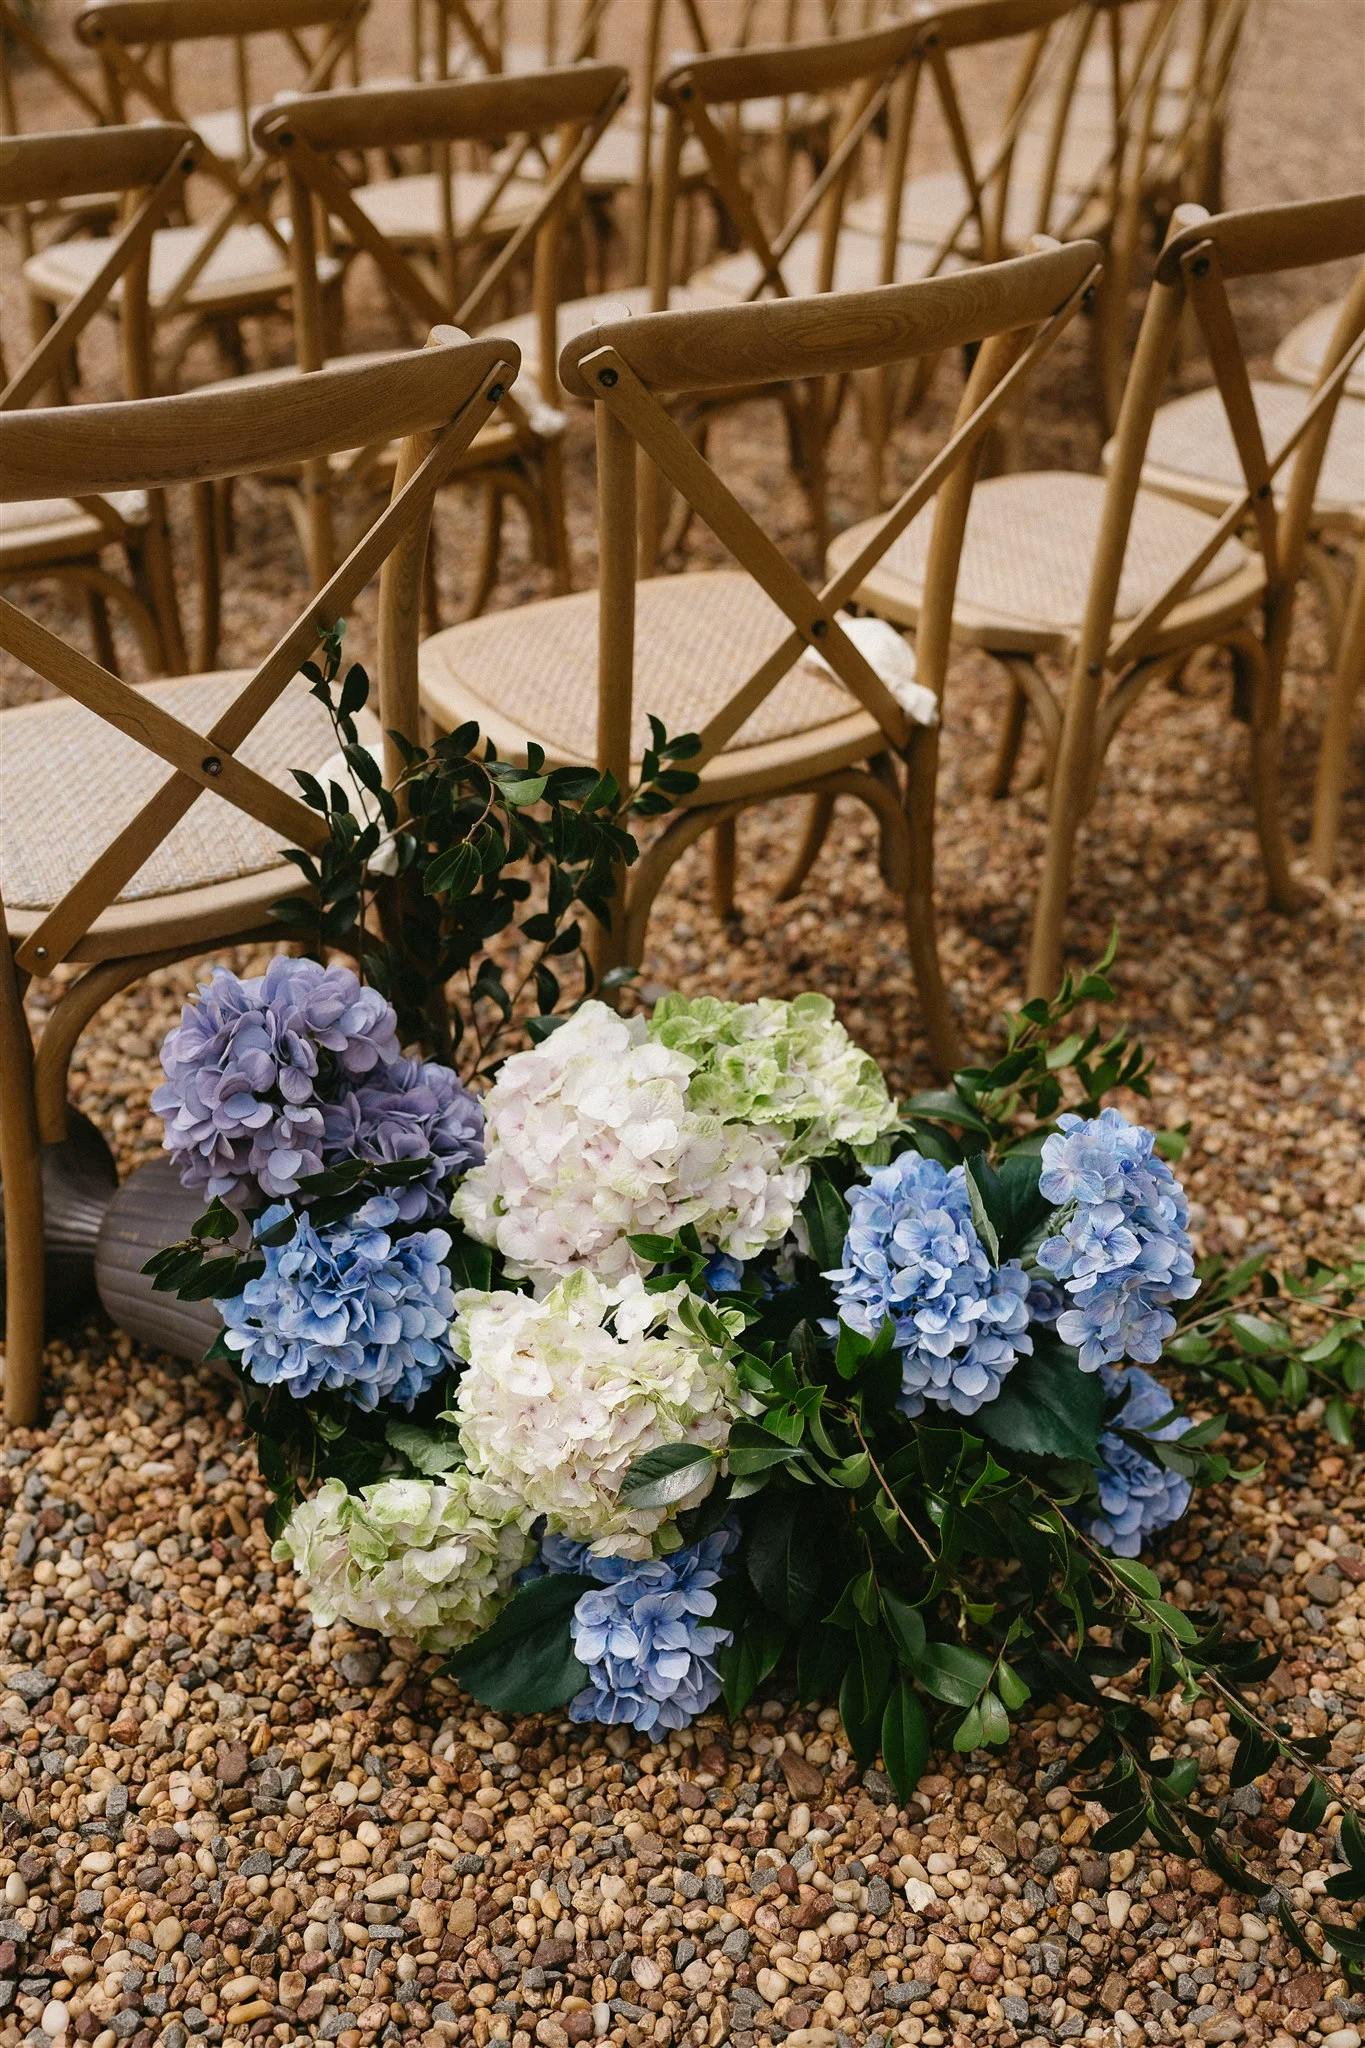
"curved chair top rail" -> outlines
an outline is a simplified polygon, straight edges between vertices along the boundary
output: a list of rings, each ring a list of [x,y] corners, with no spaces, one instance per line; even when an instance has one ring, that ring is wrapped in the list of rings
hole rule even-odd
[[[259,148],[277,153],[290,147],[296,136],[322,150],[365,149],[431,141],[492,139],[595,118],[628,96],[630,76],[622,65],[590,62],[525,73],[504,74],[461,81],[439,81],[400,86],[346,88],[323,93],[284,95],[258,116],[251,133]]]
[[[664,105],[683,105],[692,100],[721,105],[752,98],[838,89],[908,62],[918,46],[919,27],[912,19],[883,28],[796,44],[762,45],[691,55],[673,64],[656,85],[655,98]]]
[[[369,439],[379,442],[437,428],[461,410],[485,383],[491,403],[512,383],[521,362],[517,344],[494,337],[471,340],[455,328],[437,328],[428,346],[368,362],[283,376],[275,383],[120,402],[0,414],[0,502],[168,486],[278,466],[291,467],[355,447],[358,422]]]
[[[560,355],[559,375],[566,390],[584,399],[598,395],[585,361],[603,349],[615,350],[651,392],[691,392],[741,388],[815,376],[847,374],[961,346],[1046,320],[1102,262],[1102,252],[1092,240],[1060,245],[1039,238],[1033,252],[972,271],[862,291],[754,302],[730,307],[661,313],[609,323],[572,339]]]
[[[356,0],[97,0],[78,14],[74,29],[82,42],[93,47],[107,39],[129,46],[184,42],[223,36],[249,36],[276,31],[283,33],[342,22],[354,11]]]
[[[962,4],[946,7],[923,7],[911,15],[918,28],[918,48],[965,49],[984,42],[1003,41],[1045,29],[1077,10],[1077,0],[962,0]],[[1098,4],[1114,6],[1130,4],[1130,0],[1098,0]]]
[[[1180,206],[1173,219],[1173,230],[1162,251],[1157,275],[1165,282],[1173,282],[1185,260],[1195,248],[1209,243],[1215,247],[1223,277],[1232,278],[1314,266],[1365,255],[1365,190],[1325,198],[1244,209],[1213,215],[1196,206]]]
[[[183,151],[194,151],[197,138],[184,124],[150,121],[144,123],[69,131],[44,131],[22,136],[0,136],[0,207],[52,201],[108,191],[125,191],[153,184],[169,170]]]

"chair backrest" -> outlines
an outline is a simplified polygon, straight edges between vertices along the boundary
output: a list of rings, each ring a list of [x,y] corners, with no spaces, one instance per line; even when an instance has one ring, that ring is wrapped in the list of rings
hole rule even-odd
[[[284,166],[289,197],[299,366],[311,370],[322,362],[322,311],[316,271],[317,226],[338,225],[353,245],[371,257],[397,301],[423,325],[446,320],[465,327],[475,322],[509,272],[529,251],[535,258],[535,299],[541,330],[539,371],[553,383],[562,217],[586,157],[628,94],[628,73],[619,65],[585,63],[549,71],[314,95],[281,101],[259,117],[254,130],[261,152]],[[399,250],[359,206],[338,157],[417,144],[452,145],[465,142],[501,144],[496,173],[469,217],[456,225],[448,180],[443,179],[448,237],[439,271],[416,250]],[[532,151],[546,151],[553,158],[533,205],[519,206],[517,225],[472,283],[453,293],[450,282],[461,277],[460,247],[487,248],[483,233]]]
[[[942,694],[961,534],[984,433],[1078,308],[1101,263],[1096,244],[1046,247],[978,272],[859,292],[654,315],[601,327],[570,342],[561,356],[560,379],[572,394],[595,401],[599,433],[600,637],[599,764],[626,780],[633,706],[634,589],[637,572],[636,451],[679,492],[790,622],[790,631],[702,728],[700,764],[723,747],[809,647],[821,655],[897,748],[906,745],[912,729],[904,709],[838,624],[838,611],[922,507],[938,494],[933,546],[915,653],[920,681]],[[816,590],[736,499],[661,401],[664,396],[736,390],[879,369],[976,343],[980,346],[952,433],[846,567]]]
[[[794,294],[782,265],[799,237],[809,229],[820,236],[815,288],[827,290],[833,279],[843,204],[855,172],[904,85],[916,54],[916,25],[902,22],[869,32],[796,44],[734,47],[682,59],[661,78],[655,95],[665,114],[652,202],[648,275],[653,306],[664,309],[673,277],[676,212],[684,147],[691,136],[706,153],[710,185],[734,232],[756,267],[750,296]],[[743,111],[746,103],[818,94],[834,103],[833,144],[828,159],[789,209],[785,181],[774,196],[786,218],[762,218],[761,201],[745,162]]]
[[[1030,117],[1035,140],[1044,146],[1045,170],[1039,182],[1040,208],[1034,227],[1061,234],[1103,197],[1111,218],[1134,214],[1150,190],[1183,192],[1198,186],[1206,175],[1202,165],[1222,118],[1251,0],[1082,0],[1063,61]]]
[[[784,273],[784,260],[800,236],[818,235],[813,288],[825,292],[836,279],[845,205],[882,127],[886,129],[876,221],[882,242],[877,281],[890,282],[895,276],[897,238],[907,230],[899,214],[922,77],[930,74],[968,195],[964,218],[976,211],[983,248],[990,246],[983,178],[978,174],[950,62],[953,51],[1024,36],[1030,75],[1055,24],[1073,9],[1077,0],[965,0],[965,4],[864,31],[787,46],[754,46],[683,60],[662,78],[656,95],[666,110],[651,234],[650,280],[655,306],[664,307],[672,268],[673,220],[683,150],[690,135],[706,153],[712,183],[734,230],[758,265],[748,296],[791,295],[795,287]],[[744,159],[742,111],[745,101],[778,98],[785,102],[816,94],[835,102],[830,155],[782,221],[764,220]],[[960,234],[960,222],[927,269],[937,272]],[[783,180],[775,194],[784,207],[790,196]]]
[[[244,147],[252,115],[251,45],[268,36],[282,36],[299,61],[301,91],[321,90],[331,82],[344,56],[351,52],[369,0],[97,0],[77,16],[77,35],[100,59],[110,119],[122,123],[138,107],[194,129],[199,144],[197,166],[219,196],[171,289],[157,297],[161,316],[175,315],[230,229],[248,221],[264,229],[285,257],[285,245],[262,192],[269,161]],[[174,61],[187,44],[229,41],[233,50],[237,124],[244,143],[240,157],[216,148],[198,130],[176,87]],[[306,32],[318,30],[316,50],[307,47]]]
[[[1174,608],[1191,592],[1230,537],[1248,531],[1264,565],[1272,658],[1278,660],[1333,417],[1352,367],[1365,353],[1365,266],[1347,298],[1316,389],[1299,423],[1277,450],[1267,452],[1250,382],[1247,359],[1226,290],[1228,281],[1365,257],[1365,191],[1333,198],[1211,215],[1198,206],[1178,207],[1162,252],[1131,365],[1113,443],[1102,525],[1072,686],[1097,698],[1105,675],[1130,669],[1141,660]],[[1207,539],[1136,618],[1114,628],[1119,583],[1153,419],[1172,365],[1178,332],[1187,310],[1201,330],[1246,489],[1212,525]]]
[[[280,636],[205,733],[93,662],[6,599],[0,599],[0,649],[163,760],[170,772],[155,796],[128,819],[18,949],[19,968],[42,974],[66,958],[203,792],[211,791],[296,845],[316,851],[325,835],[317,812],[236,757],[238,748],[379,572],[378,707],[385,732],[416,735],[418,600],[432,499],[519,368],[516,346],[493,338],[476,341],[444,328],[432,334],[428,348],[246,389],[223,388],[171,397],[0,414],[0,504],[30,497],[165,488],[287,464],[303,467],[354,444],[357,424],[404,443],[391,496],[335,571]],[[386,738],[391,781],[402,770],[400,751]]]
[[[66,356],[94,316],[108,305],[116,285],[122,288],[120,333],[123,389],[128,398],[152,394],[152,355],[147,308],[151,237],[178,205],[197,153],[195,138],[185,126],[173,123],[146,124],[0,138],[0,213],[12,217],[92,194],[120,194],[123,218],[117,233],[98,245],[108,253],[82,290],[67,305],[0,390],[0,411],[21,407],[50,387],[59,387]]]
[[[75,109],[97,124],[105,119],[105,109],[99,98],[54,47],[51,35],[40,33],[15,0],[0,0],[0,132],[7,134],[23,132],[14,85],[14,52],[22,50],[27,60],[46,75]]]

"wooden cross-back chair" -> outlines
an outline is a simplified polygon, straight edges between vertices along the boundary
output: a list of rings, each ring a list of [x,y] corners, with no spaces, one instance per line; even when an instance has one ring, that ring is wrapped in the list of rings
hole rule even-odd
[[[122,390],[127,397],[147,397],[153,388],[147,299],[150,253],[155,235],[179,205],[197,146],[189,131],[172,123],[148,124],[0,138],[0,216],[12,221],[90,193],[111,195],[124,214],[120,229],[97,244],[103,259],[83,290],[37,338],[24,360],[0,380],[0,413],[12,412],[46,396],[65,396],[66,364],[83,331],[118,291],[123,312],[120,328]],[[116,667],[108,606],[113,605],[133,630],[145,667],[153,675],[183,668],[185,659],[170,559],[164,499],[158,492],[86,493],[78,499],[44,488],[40,497],[10,505],[0,525],[0,581],[44,579],[74,588],[84,601],[97,656],[106,667]],[[111,573],[106,558],[115,547],[123,552],[129,573],[126,581]]]
[[[552,351],[562,225],[586,157],[624,99],[629,81],[621,66],[587,63],[544,72],[316,95],[280,104],[259,119],[255,132],[261,148],[285,171],[295,272],[296,341],[299,367],[313,371],[325,361],[324,310],[317,280],[319,228],[339,227],[358,252],[372,259],[395,304],[420,326],[443,320],[465,327],[490,320],[499,296],[530,264],[542,360]],[[457,225],[438,269],[415,251],[395,249],[367,212],[336,161],[353,153],[420,143],[488,143],[502,143],[501,168],[470,218]],[[488,493],[485,543],[468,609],[481,610],[497,574],[504,499],[520,502],[558,590],[570,588],[572,572],[564,504],[560,445],[563,421],[529,386],[525,403],[510,393],[498,417],[468,450],[463,473],[480,475]],[[313,575],[323,573],[332,556],[334,488],[343,481],[371,485],[392,473],[394,449],[364,423],[367,443],[338,466],[305,479],[304,536]],[[504,225],[496,255],[488,257],[488,227],[531,151],[544,150],[551,165],[530,206]],[[466,248],[483,260],[475,271],[464,261]]]
[[[916,78],[907,97],[905,132],[892,140],[882,193],[856,199],[847,210],[847,226],[883,240],[900,237],[902,265],[913,261],[924,275],[961,262],[992,260],[1027,246],[1035,234],[1099,239],[1106,247],[1105,275],[1091,315],[1106,418],[1112,418],[1125,350],[1126,316],[1141,212],[1154,190],[1155,114],[1183,0],[1073,0],[1052,9],[1023,0],[965,0],[965,4],[921,15],[921,46]],[[1110,61],[1102,120],[1086,119],[1079,88],[1088,56],[1103,53]],[[933,115],[949,160],[938,168],[910,168],[918,133],[917,109]],[[982,55],[1000,49],[999,86],[987,111],[980,75]],[[1140,16],[1140,32],[1123,39],[1126,18]],[[870,437],[874,448],[884,444],[886,426],[881,421]],[[922,71],[928,89],[917,92]]]
[[[99,96],[55,48],[51,34],[40,34],[13,0],[0,0],[0,137],[21,135],[25,127],[16,82],[18,53],[57,90],[74,123],[103,124],[106,112]],[[106,229],[117,214],[117,194],[80,194],[61,201],[16,209],[10,223],[19,245],[21,261],[26,261],[45,240],[62,240],[74,233]]]
[[[173,382],[186,349],[206,324],[235,367],[243,367],[240,319],[280,309],[291,287],[287,239],[271,216],[266,182],[270,164],[258,152],[244,156],[205,135],[177,89],[171,57],[205,42],[228,41],[239,54],[260,37],[281,33],[301,48],[305,30],[318,30],[319,47],[302,69],[305,90],[328,84],[353,43],[367,0],[99,0],[77,18],[77,34],[99,59],[110,121],[123,122],[144,113],[191,128],[198,142],[195,185],[206,194],[203,218],[161,228],[152,248],[149,292],[154,332],[183,316],[186,324],[175,351],[158,370],[162,386]],[[28,289],[43,305],[59,308],[79,296],[103,258],[97,246],[85,237],[38,251],[23,268]],[[328,280],[335,283],[340,267],[328,258]]]
[[[567,341],[625,310],[682,310],[822,293],[900,280],[893,250],[889,265],[869,239],[842,235],[844,209],[854,177],[885,126],[895,131],[918,43],[915,23],[900,24],[792,45],[754,45],[684,58],[663,76],[655,92],[664,116],[655,169],[647,280],[643,293],[602,295],[561,307],[560,340]],[[808,101],[817,94],[830,112],[829,151],[801,187],[781,180],[762,196],[748,175],[745,120],[751,106]],[[780,381],[773,389],[785,416],[794,472],[806,495],[817,550],[826,538],[825,442],[831,414],[823,384]],[[709,191],[740,246],[676,284],[678,206],[685,152],[690,143],[703,154]],[[733,398],[712,382],[679,397],[690,430],[704,440],[709,421],[721,410],[764,394],[752,379],[743,379]],[[661,493],[652,474],[641,520],[642,559],[651,566],[665,543]],[[1058,8],[1071,0],[1038,0]]]
[[[559,372],[567,391],[596,405],[600,590],[489,616],[427,639],[418,660],[422,707],[441,730],[476,716],[500,750],[516,752],[530,732],[556,761],[594,762],[625,780],[647,744],[645,711],[658,715],[671,733],[698,732],[700,785],[633,870],[603,950],[603,964],[640,960],[652,901],[674,859],[706,831],[718,834],[717,907],[730,907],[736,814],[763,799],[809,791],[826,803],[848,794],[871,806],[883,831],[883,873],[906,898],[909,944],[931,1049],[946,1070],[956,1057],[955,1026],[938,967],[933,915],[934,793],[937,759],[936,706],[943,684],[957,550],[983,437],[1075,312],[1096,272],[1095,245],[1050,246],[979,273],[852,293],[647,316],[582,334],[564,349]],[[663,401],[675,395],[846,376],[928,352],[982,343],[951,435],[838,575],[812,586],[725,485]],[[916,646],[917,688],[903,689],[909,652],[892,637],[896,660],[873,665],[841,611],[864,575],[938,491],[933,588]],[[661,473],[735,558],[734,569],[649,577],[639,571],[637,462]]]
[[[37,1415],[43,1315],[42,1147],[64,1137],[68,1061],[81,1030],[108,1000],[148,971],[215,946],[278,936],[268,905],[307,886],[282,849],[320,847],[324,824],[290,789],[291,769],[325,770],[337,747],[334,725],[297,670],[378,575],[377,716],[363,715],[369,742],[396,731],[412,735],[420,565],[433,498],[516,374],[516,348],[439,329],[425,348],[256,388],[0,415],[0,504],[49,488],[75,497],[249,473],[285,457],[300,466],[348,446],[357,416],[404,444],[391,499],[256,666],[136,689],[78,653],[33,618],[0,598],[0,651],[55,687],[57,698],[0,712],[0,760],[7,827],[0,840],[0,1164],[7,1238],[6,1417],[28,1423]],[[27,983],[64,963],[85,969],[57,994],[35,1052],[23,1009]],[[402,755],[385,737],[391,781],[401,772]]]
[[[1009,701],[993,783],[997,796],[1008,789],[1028,709],[1039,723],[1050,787],[1049,821],[1029,967],[1030,994],[1046,994],[1057,984],[1075,843],[1095,797],[1105,756],[1124,717],[1152,683],[1172,679],[1199,649],[1225,649],[1232,657],[1236,704],[1248,721],[1255,823],[1271,904],[1290,908],[1296,899],[1279,805],[1280,685],[1286,635],[1319,474],[1345,381],[1359,353],[1365,295],[1357,294],[1319,386],[1274,454],[1266,453],[1240,343],[1228,307],[1224,281],[1360,256],[1365,250],[1365,195],[1209,216],[1199,207],[1178,208],[1148,301],[1124,396],[1107,479],[1076,472],[1025,473],[990,479],[977,490],[966,532],[953,617],[955,638],[990,651],[1009,679]],[[1152,424],[1186,314],[1198,321],[1211,354],[1244,482],[1218,517],[1141,486]],[[931,533],[923,520],[858,585],[857,600],[889,621],[913,625],[929,595]],[[840,535],[829,556],[836,569],[858,554],[863,529]],[[1065,683],[1056,688],[1041,664],[1058,663]]]
[[[1365,680],[1362,568],[1365,544],[1365,270],[1363,265],[1351,293],[1328,309],[1332,320],[1319,346],[1315,377],[1303,384],[1239,375],[1239,361],[1225,344],[1211,353],[1214,386],[1184,395],[1159,408],[1153,419],[1143,474],[1143,484],[1219,517],[1243,497],[1253,467],[1259,491],[1246,519],[1269,523],[1260,489],[1260,463],[1268,448],[1267,475],[1275,452],[1300,429],[1314,396],[1334,367],[1344,361],[1345,375],[1305,513],[1301,560],[1324,600],[1332,677],[1327,692],[1309,856],[1312,871],[1331,880],[1343,798],[1354,702]],[[1274,497],[1283,507],[1292,478],[1282,472]],[[1282,600],[1286,607],[1294,601],[1292,586]]]

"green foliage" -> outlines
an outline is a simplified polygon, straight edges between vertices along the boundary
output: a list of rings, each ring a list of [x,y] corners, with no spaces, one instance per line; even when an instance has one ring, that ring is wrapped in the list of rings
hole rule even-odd
[[[358,954],[363,977],[395,1004],[401,1037],[470,1072],[488,1072],[510,1027],[542,1037],[567,1005],[593,988],[585,921],[608,922],[619,874],[638,856],[630,820],[658,816],[696,786],[696,776],[680,765],[699,750],[694,735],[669,738],[654,719],[638,786],[630,793],[590,768],[546,768],[543,749],[529,744],[524,764],[502,761],[472,722],[424,749],[391,735],[406,765],[391,787],[360,737],[358,720],[371,695],[369,678],[360,666],[342,667],[343,627],[324,639],[321,662],[303,665],[312,693],[327,708],[358,791],[296,771],[303,800],[325,820],[329,839],[319,853],[289,852],[311,890],[273,906],[288,932],[322,957],[338,947]],[[493,946],[506,934],[519,961],[514,981]]]

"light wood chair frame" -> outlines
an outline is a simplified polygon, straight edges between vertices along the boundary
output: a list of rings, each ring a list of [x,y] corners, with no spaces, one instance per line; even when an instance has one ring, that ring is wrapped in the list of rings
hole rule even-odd
[[[1073,654],[1056,747],[1045,854],[1030,956],[1029,993],[1048,994],[1058,978],[1076,840],[1096,792],[1103,760],[1121,721],[1151,683],[1176,673],[1197,645],[1223,645],[1230,650],[1244,692],[1249,727],[1252,801],[1270,905],[1291,911],[1299,901],[1284,833],[1280,796],[1281,682],[1288,631],[1318,477],[1338,400],[1365,341],[1365,289],[1356,289],[1342,315],[1320,382],[1298,426],[1273,455],[1267,453],[1226,291],[1227,281],[1365,256],[1365,193],[1210,216],[1198,206],[1179,207],[1158,266],[1120,413],[1086,612]],[[1245,479],[1245,490],[1214,523],[1198,551],[1135,618],[1116,627],[1114,608],[1150,430],[1187,309],[1199,324]],[[1246,619],[1208,626],[1194,606],[1194,625],[1180,629],[1177,611],[1227,541],[1243,533],[1259,553],[1265,587]],[[1014,682],[1037,704],[1041,674],[1031,662],[1014,662]],[[1275,511],[1275,479],[1287,477],[1283,506]]]
[[[322,819],[298,797],[237,757],[239,749],[330,628],[344,619],[360,592],[379,574],[377,694],[389,778],[396,781],[404,762],[391,734],[414,735],[419,593],[432,501],[519,368],[516,345],[439,329],[425,349],[253,388],[0,415],[0,504],[52,489],[76,497],[136,487],[156,490],[264,469],[284,457],[300,466],[347,447],[359,415],[402,444],[391,498],[346,557],[280,636],[207,731],[200,732],[0,598],[0,649],[167,763],[168,777],[55,905],[44,911],[0,913],[0,1166],[8,1231],[5,1414],[14,1423],[34,1421],[39,1402],[43,1315],[42,1148],[65,1135],[67,1065],[80,1032],[107,1000],[148,972],[216,944],[277,937],[281,929],[261,922],[262,878],[220,884],[160,903],[118,902],[120,892],[204,791],[212,791],[298,846],[316,852],[326,834]],[[24,1012],[26,984],[65,961],[87,968],[59,994],[35,1051]],[[295,870],[281,864],[278,895],[306,887]]]
[[[122,284],[122,314],[119,327],[123,395],[132,399],[153,394],[148,268],[153,235],[177,209],[196,160],[196,140],[185,127],[168,123],[146,124],[0,138],[0,211],[11,217],[90,193],[117,194],[123,209],[122,226],[104,244],[106,257],[81,293],[70,301],[0,388],[0,414],[22,408],[44,393],[64,395],[66,361],[90,322],[107,307],[116,285]],[[75,585],[84,596],[99,659],[112,668],[114,651],[106,607],[111,601],[131,625],[150,674],[183,671],[185,654],[171,562],[164,494],[149,493],[145,518],[135,524],[103,493],[91,492],[74,501],[102,528],[103,537],[92,549],[85,543],[56,558],[47,547],[27,557],[22,545],[0,544],[0,564],[6,575],[39,575]],[[123,546],[131,575],[127,584],[110,574],[100,559],[107,545]]]
[[[897,133],[903,125],[899,110],[920,57],[918,25],[908,22],[794,45],[753,45],[690,56],[665,73],[654,95],[664,114],[651,208],[647,277],[649,302],[656,312],[668,308],[678,267],[676,243],[684,150],[690,140],[701,146],[709,170],[708,188],[758,271],[749,298],[794,296],[782,268],[799,236],[817,234],[816,291],[827,293],[835,279],[843,212],[855,170],[881,123]],[[785,104],[818,94],[834,102],[829,153],[796,198],[784,184],[774,195],[786,218],[774,229],[761,216],[746,163],[744,110],[747,103],[777,99]],[[827,530],[825,451],[834,409],[824,383],[812,382],[799,389],[785,382],[772,391],[785,413],[794,471],[808,499],[816,547],[822,552]],[[642,559],[650,566],[681,534],[664,532],[665,498],[648,471],[640,528]],[[686,395],[689,430],[703,438],[710,418],[734,404],[761,395],[746,378],[732,395],[712,387]],[[1037,0],[1037,5],[1063,7],[1073,0]],[[878,282],[889,282],[895,271],[884,266]]]
[[[229,40],[233,47],[239,114],[250,119],[248,45],[266,35],[282,34],[301,59],[303,91],[324,90],[354,48],[369,0],[96,0],[77,17],[76,33],[99,59],[109,121],[128,121],[130,108],[145,107],[154,117],[188,126],[198,137],[197,172],[218,190],[218,203],[205,220],[197,242],[169,292],[153,303],[157,326],[193,311],[189,298],[205,269],[234,226],[257,225],[278,248],[282,268],[288,264],[288,248],[269,205],[270,160],[257,149],[240,161],[219,154],[199,135],[176,90],[171,61],[183,45],[206,40]],[[278,296],[248,286],[222,310],[226,316],[270,310],[278,304]],[[197,328],[193,320],[165,374],[170,382]],[[310,53],[303,36],[309,28],[321,31],[320,48]]]
[[[1082,304],[1098,268],[1095,244],[1052,245],[979,272],[854,293],[658,315],[603,328],[568,344],[559,368],[567,390],[596,403],[600,540],[598,766],[628,781],[635,670],[635,589],[639,566],[637,464],[643,460],[667,479],[790,622],[791,631],[702,728],[696,766],[703,771],[808,648],[821,654],[880,731],[866,767],[851,766],[812,778],[774,758],[758,788],[728,802],[708,802],[705,781],[623,880],[621,905],[602,947],[602,965],[640,962],[653,898],[678,854],[709,830],[730,839],[738,812],[771,796],[804,793],[828,803],[850,794],[871,806],[883,831],[883,870],[905,894],[909,946],[931,1051],[945,1072],[957,1062],[957,1034],[938,959],[934,912],[934,823],[939,727],[916,725],[842,628],[838,616],[869,570],[937,494],[930,587],[915,646],[919,682],[942,699],[961,537],[984,437]],[[852,563],[815,589],[805,580],[720,479],[660,397],[856,374],[925,353],[980,344],[951,436],[882,518]]]
[[[284,171],[290,215],[297,361],[301,370],[316,371],[326,359],[326,319],[315,263],[320,242],[334,220],[359,252],[371,257],[393,300],[419,322],[473,327],[529,257],[541,362],[554,359],[561,223],[587,157],[628,93],[628,73],[620,66],[587,62],[550,71],[313,95],[284,102],[258,118],[257,143]],[[336,156],[414,144],[503,143],[498,174],[463,233],[466,244],[482,247],[482,231],[533,145],[547,133],[557,139],[539,197],[470,284],[461,284],[457,249],[440,272],[415,252],[397,250],[359,207]],[[467,452],[465,472],[482,471],[489,495],[484,547],[467,610],[481,610],[496,577],[503,497],[510,493],[522,504],[559,590],[572,583],[559,434],[540,431],[527,407],[510,391],[502,406],[503,442],[486,437]],[[304,479],[302,535],[314,578],[325,571],[334,553],[332,505],[338,479],[319,470]],[[383,476],[391,454],[383,440],[370,438],[348,466],[347,481],[363,485]]]

